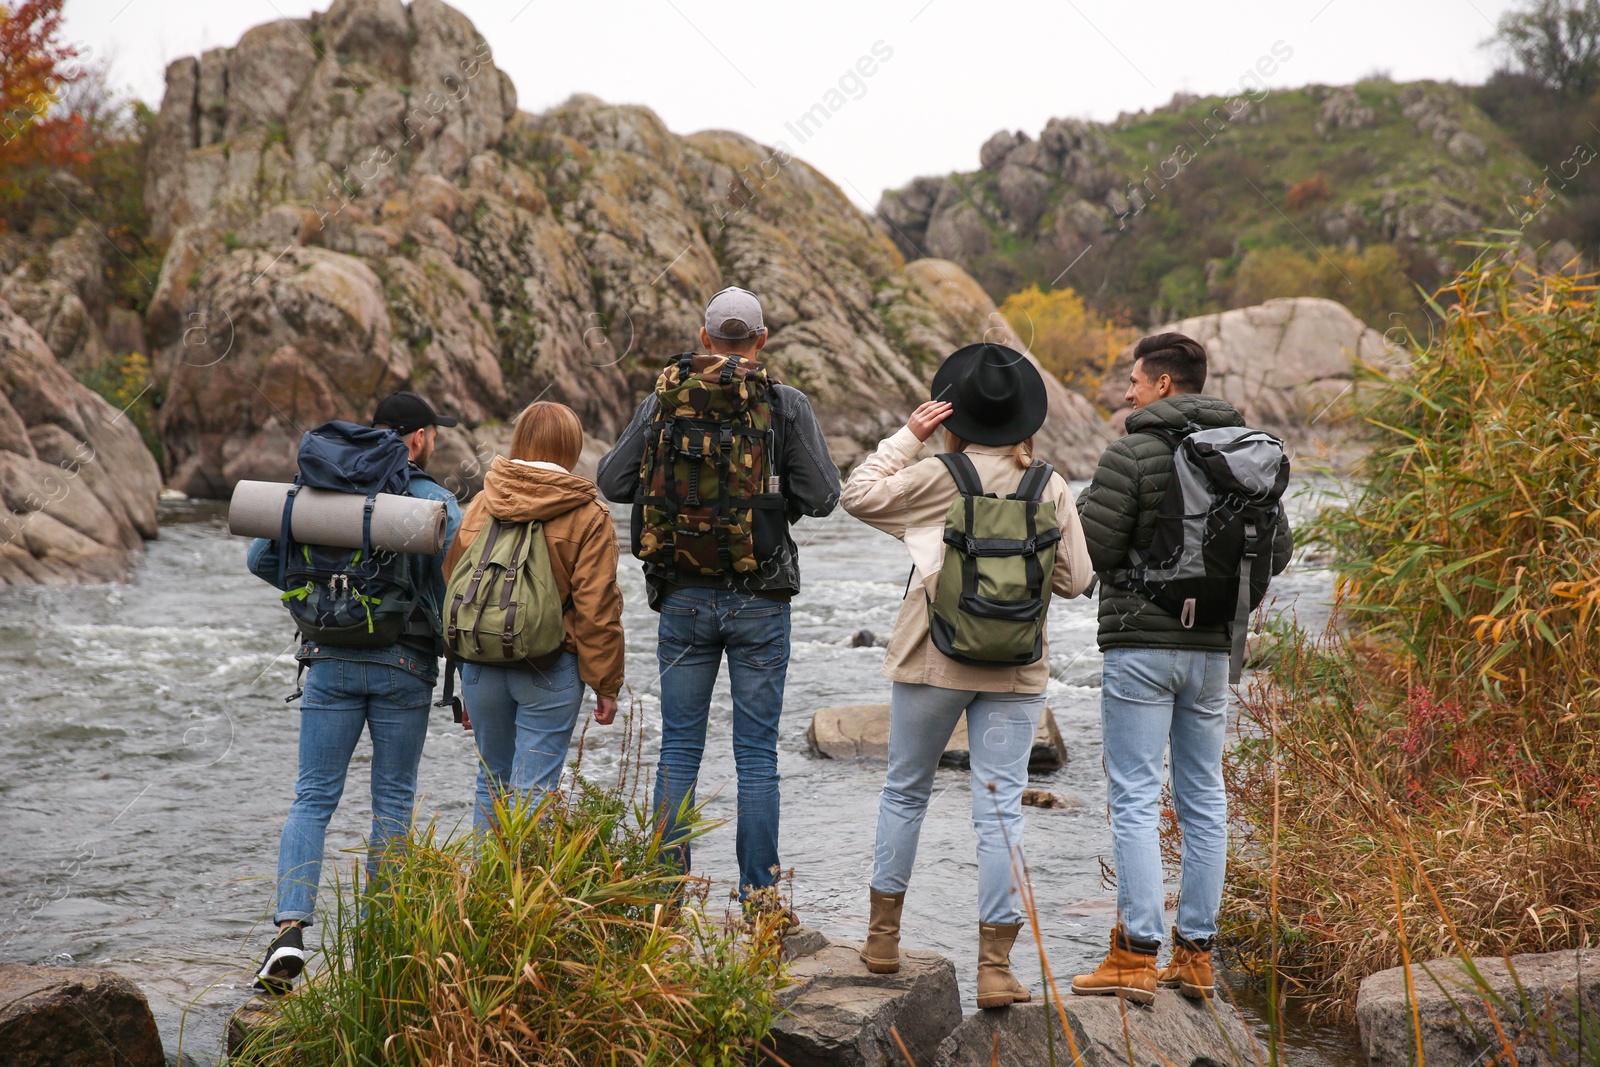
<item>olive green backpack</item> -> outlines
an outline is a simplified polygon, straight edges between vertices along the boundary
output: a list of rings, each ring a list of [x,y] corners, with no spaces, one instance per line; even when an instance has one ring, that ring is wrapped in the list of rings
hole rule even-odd
[[[947,512],[944,537],[946,552],[930,607],[930,636],[937,650],[950,659],[976,666],[1021,666],[1042,658],[1056,548],[1060,536],[1054,503],[1039,499],[1052,474],[1051,465],[1037,461],[1024,473],[1016,492],[1003,499],[985,492],[971,459],[961,453],[940,454],[961,494]]]
[[[542,522],[516,523],[493,519],[455,565],[447,584],[444,616],[446,653],[454,660],[511,667],[559,650],[564,640],[563,605],[557,593]]]

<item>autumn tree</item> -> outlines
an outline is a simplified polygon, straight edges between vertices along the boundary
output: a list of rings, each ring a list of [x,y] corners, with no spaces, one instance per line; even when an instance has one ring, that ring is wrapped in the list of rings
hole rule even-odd
[[[1302,251],[1289,245],[1253,250],[1245,255],[1233,277],[1229,304],[1234,307],[1252,306],[1274,298],[1308,296],[1329,298],[1345,304],[1356,316],[1381,331],[1399,322],[1392,316],[1413,314],[1419,310],[1418,296],[1405,274],[1395,246],[1377,243],[1359,251],[1332,247]]]
[[[1137,338],[1137,330],[1100,318],[1071,287],[1046,291],[1036,285],[1008,296],[1000,308],[1001,314],[1046,370],[1076,390],[1093,397],[1103,376],[1121,348]]]
[[[78,47],[60,41],[63,0],[24,0],[19,4],[0,3],[0,210],[23,195],[19,175],[32,168],[80,164],[87,161],[83,141],[84,120],[81,115],[63,112],[59,105],[63,88],[84,75]]]

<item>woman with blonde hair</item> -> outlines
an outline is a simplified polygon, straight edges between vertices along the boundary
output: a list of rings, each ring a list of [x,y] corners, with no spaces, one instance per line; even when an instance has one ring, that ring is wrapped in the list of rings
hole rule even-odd
[[[904,541],[913,560],[912,576],[886,654],[882,672],[892,681],[888,770],[879,805],[868,935],[860,956],[874,973],[898,972],[900,916],[939,759],[958,721],[966,714],[970,748],[972,815],[977,837],[979,925],[978,1007],[993,1008],[1031,999],[1009,969],[1009,954],[1024,919],[1016,873],[1023,862],[1021,797],[1050,672],[1045,628],[1050,593],[1074,597],[1088,586],[1093,570],[1066,481],[1033,455],[1033,437],[1047,415],[1045,384],[1029,358],[1005,346],[978,343],[952,353],[934,376],[932,399],[915,409],[906,424],[855,467],[841,495],[847,513]],[[925,442],[942,425],[947,454],[917,460]]]
[[[617,582],[618,547],[612,517],[592,481],[572,473],[583,447],[583,431],[577,415],[565,405],[541,400],[526,407],[515,424],[510,457],[496,456],[485,476],[483,489],[468,507],[444,565],[447,576],[462,559],[472,560],[473,543],[494,518],[509,523],[541,522],[555,586],[562,602],[565,639],[551,654],[510,666],[462,663],[463,700],[481,757],[476,794],[475,825],[487,827],[498,795],[538,796],[557,787],[586,686],[596,692],[595,720],[604,725],[613,722],[625,669],[621,594]]]

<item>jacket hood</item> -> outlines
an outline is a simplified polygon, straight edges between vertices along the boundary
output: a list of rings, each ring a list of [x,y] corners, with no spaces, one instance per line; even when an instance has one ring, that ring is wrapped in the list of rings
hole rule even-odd
[[[547,521],[595,500],[597,493],[595,483],[573,474],[516,463],[503,456],[496,456],[485,475],[483,491],[488,511],[495,518],[509,522]]]
[[[1244,426],[1244,418],[1230,403],[1218,397],[1202,394],[1179,394],[1156,402],[1129,414],[1126,420],[1126,433],[1133,434],[1155,429],[1182,429],[1192,422],[1204,429],[1239,426]]]

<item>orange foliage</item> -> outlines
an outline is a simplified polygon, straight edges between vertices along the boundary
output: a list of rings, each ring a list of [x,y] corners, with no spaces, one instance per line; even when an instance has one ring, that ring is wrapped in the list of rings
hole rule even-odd
[[[0,182],[11,172],[34,165],[53,166],[82,164],[88,160],[83,141],[84,123],[78,115],[57,116],[50,113],[58,100],[61,86],[82,76],[78,47],[58,41],[64,0],[25,0],[15,7],[0,2]]]
[[[1290,210],[1299,210],[1317,203],[1324,202],[1331,198],[1332,192],[1323,174],[1317,173],[1291,186],[1287,194],[1287,204]]]

